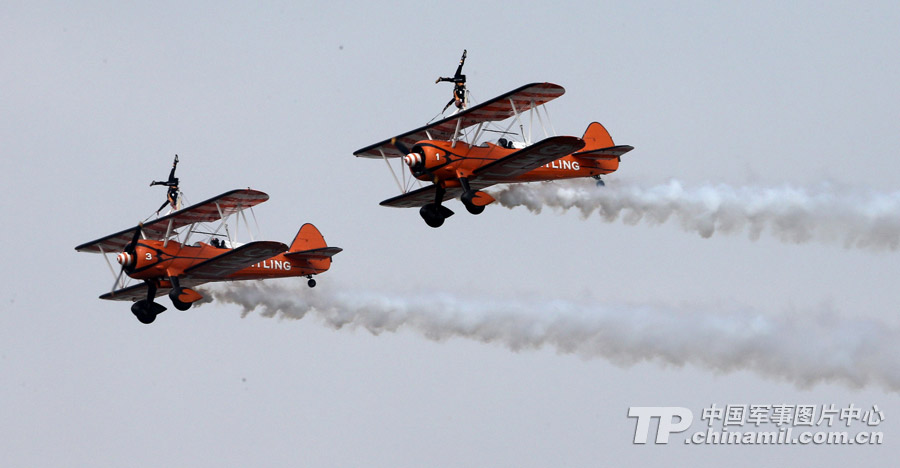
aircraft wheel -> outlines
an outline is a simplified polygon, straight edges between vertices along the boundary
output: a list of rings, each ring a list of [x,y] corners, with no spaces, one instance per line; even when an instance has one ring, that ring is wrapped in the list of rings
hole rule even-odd
[[[178,310],[183,311],[185,311],[191,308],[193,304],[191,303],[185,303],[180,301],[176,299],[173,299],[172,302],[173,306]]]
[[[141,300],[134,303],[131,308],[132,312],[135,316],[141,323],[148,324],[152,323],[156,319],[156,314],[151,311],[146,300]]]
[[[463,203],[468,212],[474,215],[480,214],[485,210],[485,206],[481,206],[475,205],[470,202],[467,202],[466,199],[463,199]]]
[[[312,288],[316,286],[316,284],[317,284],[315,279],[310,278],[307,283],[310,288]]]
[[[461,200],[468,212],[474,215],[481,214],[484,210],[486,206],[475,205],[472,201],[476,195],[475,191],[470,190],[466,192],[461,196]]]
[[[433,228],[437,228],[443,225],[444,221],[444,218],[438,217],[436,218],[426,218],[425,220],[426,224]]]
[[[436,208],[434,204],[428,204],[420,208],[420,215],[426,223],[428,225],[433,228],[438,228],[444,223],[445,217],[441,215]]]
[[[179,289],[172,289],[169,293],[169,297],[173,305],[177,310],[184,311],[190,309],[193,304],[191,303],[186,303],[179,300],[178,298],[182,291]]]
[[[156,317],[156,315],[151,313],[141,315],[137,316],[138,319],[141,323],[146,324],[150,324],[154,322]]]
[[[480,214],[485,210],[485,206],[469,205],[465,205],[465,206],[468,212],[474,215],[476,215]]]

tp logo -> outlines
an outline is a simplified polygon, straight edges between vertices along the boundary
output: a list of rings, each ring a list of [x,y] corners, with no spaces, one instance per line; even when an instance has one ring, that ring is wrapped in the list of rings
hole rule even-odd
[[[674,432],[683,432],[689,428],[693,420],[693,415],[690,409],[682,407],[629,407],[628,418],[637,418],[636,428],[633,443],[638,444],[646,444],[649,430],[650,422],[651,418],[659,418],[658,428],[655,440],[655,444],[667,444],[669,439],[669,435]],[[678,420],[674,420],[677,416]]]

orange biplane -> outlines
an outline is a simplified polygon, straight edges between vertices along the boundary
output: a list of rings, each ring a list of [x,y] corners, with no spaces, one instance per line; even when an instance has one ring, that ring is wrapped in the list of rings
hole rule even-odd
[[[627,145],[615,145],[607,130],[597,122],[591,123],[581,138],[570,136],[550,136],[544,124],[550,121],[544,104],[564,94],[564,87],[551,83],[532,83],[503,94],[486,102],[468,108],[436,122],[357,150],[354,154],[358,157],[385,159],[401,191],[401,195],[382,201],[380,205],[395,207],[420,207],[420,215],[430,227],[439,227],[454,212],[442,205],[443,201],[458,197],[471,214],[480,214],[495,198],[481,190],[495,184],[593,177],[601,184],[599,176],[614,172],[618,167],[621,156],[634,148]],[[402,158],[413,177],[408,180],[401,166],[402,184],[391,166],[388,158]],[[534,143],[530,140],[536,116],[547,138]],[[514,118],[505,130],[495,130],[487,127],[510,118]],[[489,132],[497,132],[502,136],[494,141],[478,142]],[[527,111],[531,117],[527,133],[522,119]],[[412,189],[417,180],[431,182],[428,186]],[[505,136],[518,134],[523,141],[511,141]],[[516,123],[520,132],[509,132]]]
[[[233,238],[227,223],[229,216],[236,215],[236,225],[242,217],[249,230],[244,210],[268,200],[268,194],[250,189],[237,189],[156,219],[78,246],[75,251],[117,255],[117,262],[122,266],[118,276],[107,258],[111,271],[116,278],[111,292],[101,295],[100,299],[135,301],[130,310],[143,323],[150,323],[167,308],[153,301],[157,297],[167,293],[176,309],[186,310],[203,296],[191,288],[209,282],[306,276],[310,287],[316,284],[312,277],[328,270],[333,256],[343,249],[336,247],[329,247],[316,227],[307,223],[302,226],[290,246],[275,241],[257,241],[241,244]],[[123,283],[123,274],[143,282],[127,287]],[[213,232],[201,230],[202,223],[211,223],[221,221]],[[192,234],[208,236],[205,240],[188,244]]]

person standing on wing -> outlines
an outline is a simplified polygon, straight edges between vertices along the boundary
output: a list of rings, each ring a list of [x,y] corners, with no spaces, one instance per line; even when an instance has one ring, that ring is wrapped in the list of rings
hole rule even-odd
[[[160,185],[168,186],[167,201],[162,204],[156,213],[158,214],[167,204],[171,206],[173,211],[177,210],[179,189],[178,190],[179,179],[175,177],[175,173],[178,162],[178,157],[176,153],[173,164],[167,181],[152,181],[149,186]]]
[[[466,57],[467,50],[464,50],[454,77],[440,77],[434,82],[437,83],[445,81],[454,83],[453,98],[447,103],[442,111],[442,114],[450,105],[455,103],[456,107],[461,110],[465,107],[466,101],[466,77],[462,74],[462,70]]]

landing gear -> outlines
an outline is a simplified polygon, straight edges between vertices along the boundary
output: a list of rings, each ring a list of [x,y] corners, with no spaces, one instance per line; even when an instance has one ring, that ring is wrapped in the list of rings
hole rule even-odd
[[[461,177],[459,180],[464,191],[463,195],[461,196],[461,200],[468,212],[474,215],[480,214],[484,211],[485,207],[484,205],[476,205],[473,201],[478,195],[477,191],[471,189],[467,178]]]
[[[147,306],[150,304],[147,300],[141,300],[134,303],[131,308],[132,312],[139,321],[144,324],[148,324],[152,323],[155,319],[157,314],[150,311],[150,307]]]
[[[436,187],[435,198],[435,202],[424,205],[420,209],[420,215],[426,223],[428,225],[433,228],[439,227],[443,224],[445,219],[453,215],[454,212],[441,204],[446,190],[439,185]]]
[[[596,185],[597,187],[601,187],[605,186],[605,182],[602,180],[600,175],[591,176],[596,180]]]
[[[170,298],[174,307],[180,311],[185,311],[191,308],[192,303],[184,303],[177,299],[177,295],[173,295],[170,291]]]
[[[158,314],[166,310],[167,309],[163,306],[152,301],[156,297],[157,288],[156,284],[152,282],[148,282],[148,290],[147,299],[140,300],[134,303],[131,308],[131,311],[140,322],[145,324],[149,324],[153,322]]]
[[[316,283],[315,279],[312,278],[312,275],[308,275],[310,276],[307,276],[308,280],[307,285],[311,288],[315,287],[317,283]]]
[[[200,299],[202,296],[190,289],[181,287],[179,283],[178,277],[172,276],[169,279],[172,285],[172,287],[168,294],[173,306],[180,311],[185,311],[189,309],[195,301]]]
[[[428,204],[420,208],[420,215],[429,227],[438,228],[444,223],[445,217],[440,215],[437,205],[433,204]]]
[[[484,210],[486,206],[481,206],[473,204],[473,200],[476,196],[476,191],[468,190],[461,196],[461,200],[468,212],[474,215],[481,214]]]

